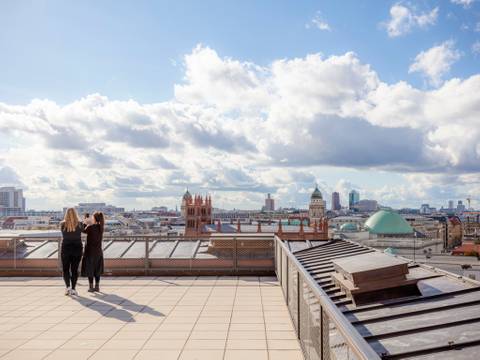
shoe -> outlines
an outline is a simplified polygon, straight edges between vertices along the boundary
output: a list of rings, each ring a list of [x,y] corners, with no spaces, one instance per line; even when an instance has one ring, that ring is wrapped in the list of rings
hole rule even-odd
[[[88,292],[94,293],[93,292],[95,291],[93,287],[89,287]]]
[[[100,292],[100,290],[99,285],[96,285],[94,289],[95,292]]]
[[[70,292],[70,295],[74,296],[78,296],[78,292],[74,289],[73,288]]]
[[[67,296],[71,295],[71,288],[69,287],[65,289],[65,296]]]

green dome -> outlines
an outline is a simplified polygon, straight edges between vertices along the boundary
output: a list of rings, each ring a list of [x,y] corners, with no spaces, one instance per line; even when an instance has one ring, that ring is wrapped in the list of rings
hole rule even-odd
[[[365,223],[365,227],[369,232],[373,234],[388,235],[405,234],[409,234],[413,233],[413,229],[407,222],[404,218],[397,213],[392,211],[380,210],[368,218]]]
[[[343,231],[356,231],[358,230],[356,225],[352,223],[346,223],[342,225],[341,224],[340,230]]]
[[[311,196],[311,199],[323,199],[322,195],[319,189],[318,190],[318,186],[316,186],[314,191],[313,192]]]

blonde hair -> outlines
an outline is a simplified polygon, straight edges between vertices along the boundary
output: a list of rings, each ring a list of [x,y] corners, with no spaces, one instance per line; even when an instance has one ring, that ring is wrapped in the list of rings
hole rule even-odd
[[[78,226],[79,222],[79,218],[77,212],[74,208],[68,208],[65,214],[64,219],[62,222],[62,228],[64,229],[68,232],[74,232]]]

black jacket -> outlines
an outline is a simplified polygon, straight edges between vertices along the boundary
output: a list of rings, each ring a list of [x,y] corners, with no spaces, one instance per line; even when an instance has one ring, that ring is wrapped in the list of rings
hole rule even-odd
[[[82,243],[81,236],[83,229],[83,224],[79,223],[77,227],[74,231],[70,232],[66,231],[65,225],[62,222],[61,226],[62,238],[62,252],[72,252],[70,251],[76,252],[80,251],[80,254],[83,246]]]

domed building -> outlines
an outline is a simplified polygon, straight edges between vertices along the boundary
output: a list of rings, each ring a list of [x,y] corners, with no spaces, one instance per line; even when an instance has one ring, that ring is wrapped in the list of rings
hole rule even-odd
[[[319,189],[317,184],[316,186],[312,194],[311,193],[311,198],[309,208],[309,213],[310,223],[314,225],[315,221],[318,223],[324,218],[325,214],[325,202],[321,193]]]
[[[181,216],[184,218],[186,218],[186,212],[187,204],[193,201],[193,198],[189,191],[188,192],[188,188],[182,198],[181,207]]]
[[[377,237],[408,237],[413,235],[414,231],[412,227],[408,223],[402,216],[395,212],[390,210],[380,210],[368,218],[364,225],[365,229],[371,234],[377,235]]]
[[[340,232],[353,232],[358,231],[357,225],[353,223],[345,223],[340,226]]]

